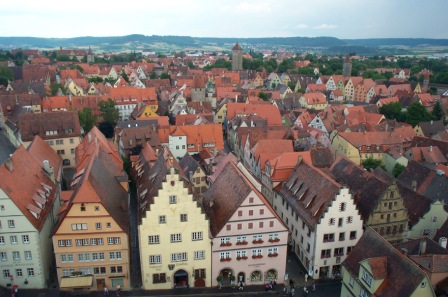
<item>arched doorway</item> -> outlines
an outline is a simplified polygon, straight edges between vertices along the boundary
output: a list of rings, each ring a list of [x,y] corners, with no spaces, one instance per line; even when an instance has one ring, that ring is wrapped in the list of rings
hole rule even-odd
[[[226,286],[231,285],[235,283],[235,276],[232,269],[226,268],[224,269],[222,269],[220,273],[221,278],[221,282],[222,286]]]
[[[244,272],[240,272],[239,274],[238,272],[237,283],[239,284],[241,282],[245,283],[246,281],[245,273]]]
[[[174,274],[174,286],[175,288],[182,287],[186,287],[188,283],[188,273],[184,270],[181,269],[181,270],[176,271]]]
[[[266,280],[271,281],[272,279],[272,281],[277,279],[278,273],[277,275],[277,270],[273,269],[271,269],[266,272]]]

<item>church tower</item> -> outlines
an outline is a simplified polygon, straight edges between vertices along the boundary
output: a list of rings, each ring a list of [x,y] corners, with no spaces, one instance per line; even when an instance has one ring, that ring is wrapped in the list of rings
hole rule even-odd
[[[94,55],[92,51],[90,45],[89,48],[87,55],[87,63],[94,63]]]
[[[232,49],[232,71],[242,70],[243,69],[242,64],[242,49],[238,43],[236,43],[234,47]]]
[[[349,54],[344,58],[343,67],[343,76],[346,77],[351,77],[352,65]]]

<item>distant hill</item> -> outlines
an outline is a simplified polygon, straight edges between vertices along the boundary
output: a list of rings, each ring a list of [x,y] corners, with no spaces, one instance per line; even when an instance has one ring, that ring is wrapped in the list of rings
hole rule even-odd
[[[155,35],[149,36],[134,34],[132,35],[104,37],[93,37],[89,36],[72,38],[50,38],[28,37],[0,37],[0,49],[10,50],[20,48],[36,48],[44,50],[63,48],[86,48],[90,47],[97,52],[122,51],[140,51],[144,49],[151,49],[155,51],[167,51],[187,49],[228,50],[237,42],[243,45],[244,50],[278,49],[283,48],[297,51],[305,50],[330,54],[355,52],[359,54],[375,55],[383,53],[385,48],[390,48],[401,53],[412,48],[422,48],[436,47],[440,50],[448,51],[442,47],[448,47],[448,39],[403,38],[373,39],[340,39],[332,37],[291,37],[251,38],[223,38],[179,36],[161,36]]]

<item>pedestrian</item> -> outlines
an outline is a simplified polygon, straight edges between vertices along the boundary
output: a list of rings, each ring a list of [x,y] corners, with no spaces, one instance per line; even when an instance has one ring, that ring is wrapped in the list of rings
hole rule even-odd
[[[295,294],[295,290],[293,287],[291,290],[291,296],[293,297]]]
[[[275,279],[274,278],[273,285],[274,290],[275,288],[275,287],[277,284]]]
[[[242,281],[240,281],[239,284],[239,290],[244,290],[244,285]]]
[[[313,279],[312,288],[311,286],[311,291],[314,292],[316,288],[315,287],[315,282]]]
[[[306,273],[305,276],[305,283],[307,283],[308,277],[308,273]]]
[[[120,297],[121,289],[121,285],[119,284],[117,285],[116,296],[119,297]]]
[[[287,290],[286,285],[283,289],[283,296],[287,296]]]
[[[305,285],[303,291],[303,296],[306,297],[307,297],[309,292],[308,291],[307,287]]]
[[[108,286],[104,286],[104,296],[109,296],[109,291],[107,287]]]
[[[269,291],[269,284],[266,284],[265,287],[265,291]]]
[[[292,278],[291,278],[289,282],[290,288],[294,288],[294,282]]]

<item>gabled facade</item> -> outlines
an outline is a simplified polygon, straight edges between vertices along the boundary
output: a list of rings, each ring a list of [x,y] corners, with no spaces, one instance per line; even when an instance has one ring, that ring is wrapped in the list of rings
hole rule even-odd
[[[275,213],[263,196],[259,191],[260,186],[254,179],[252,184],[240,170],[241,164],[237,166],[232,163],[228,163],[215,181],[204,195],[203,205],[210,220],[210,230],[213,238],[212,245],[212,285],[236,285],[240,280],[249,285],[259,285],[267,283],[273,279],[278,283],[283,283],[285,274],[287,250],[288,230]]]
[[[211,244],[209,234],[209,222],[201,207],[190,192],[188,179],[168,150],[165,147],[152,167],[142,154],[134,167],[137,183],[138,211],[139,221],[138,226],[142,279],[144,290],[159,289],[169,289],[175,287],[210,287],[212,282],[211,261]]]
[[[101,133],[97,128],[93,128],[77,149],[77,171],[70,185],[71,190],[65,193],[67,199],[62,206],[58,214],[58,223],[53,230],[52,237],[57,268],[57,276],[61,290],[72,290],[79,288],[90,290],[101,290],[106,286],[110,288],[120,285],[125,290],[130,290],[130,266],[129,227],[128,206],[129,202],[128,191],[128,176],[122,170],[122,162],[116,150]]]
[[[302,161],[297,164],[288,180],[276,188],[274,194],[273,207],[290,231],[290,242],[292,250],[297,256],[302,264],[308,272],[309,276],[315,279],[341,276],[341,264],[356,244],[363,231],[361,218],[349,189],[343,187],[321,171]]]
[[[51,230],[56,223],[58,210],[60,206],[60,190],[62,159],[41,139],[37,136],[35,141],[31,144],[29,152],[22,145],[0,167],[0,221],[2,225],[0,232],[0,254],[2,269],[2,276],[0,280],[0,285],[4,287],[17,285],[21,288],[34,289],[40,289],[47,288],[53,261],[52,253]]]

